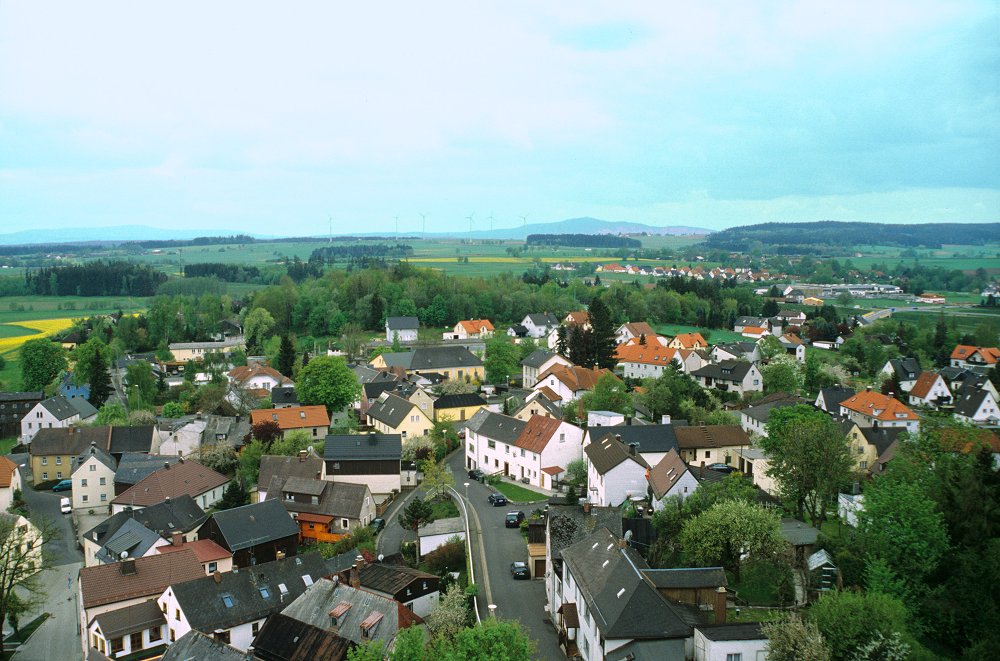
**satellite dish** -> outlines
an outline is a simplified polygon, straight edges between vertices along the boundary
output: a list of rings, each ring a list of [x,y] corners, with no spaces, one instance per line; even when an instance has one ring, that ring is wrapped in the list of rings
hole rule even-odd
[[[379,554],[377,558],[379,562],[382,562],[384,559],[384,554]]]
[[[631,530],[627,530],[624,534],[624,540],[627,542],[631,540],[632,536],[632,532]]]
[[[124,560],[125,559],[128,557],[128,552],[127,550],[120,552],[120,559]]]

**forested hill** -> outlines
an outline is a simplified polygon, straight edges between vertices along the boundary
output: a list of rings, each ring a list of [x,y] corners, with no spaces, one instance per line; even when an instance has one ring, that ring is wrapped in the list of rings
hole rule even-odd
[[[828,247],[843,248],[852,245],[881,245],[938,248],[943,244],[956,244],[977,245],[1000,242],[1000,223],[957,223],[889,224],[858,222],[820,221],[796,223],[767,223],[729,228],[706,237],[706,244],[712,248],[736,251],[750,251],[758,242],[763,248],[784,253],[796,252],[809,253],[821,252]]]

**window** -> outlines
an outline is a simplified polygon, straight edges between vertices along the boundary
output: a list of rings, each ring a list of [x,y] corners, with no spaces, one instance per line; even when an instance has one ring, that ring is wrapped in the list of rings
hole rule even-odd
[[[117,637],[110,640],[110,649],[113,655],[123,651],[124,649],[124,641],[123,637]]]
[[[349,527],[349,520],[345,518],[341,518],[341,525],[343,529],[348,529]]]
[[[487,444],[489,449],[495,449],[496,443],[495,445],[495,441],[491,440],[488,440]]]
[[[726,657],[726,661],[742,661],[742,653],[729,653]]]
[[[179,609],[180,608],[176,609],[175,610],[175,619],[179,621],[181,618],[181,613]]]
[[[525,450],[522,448],[520,451],[520,456],[523,457],[525,456]]]
[[[41,465],[48,465],[48,458],[44,456],[41,459]]]
[[[83,487],[87,487],[88,485],[88,480],[85,478],[81,480],[81,486]]]
[[[99,484],[102,486],[106,486],[106,477],[101,477],[99,480]]]
[[[43,475],[43,480],[48,480],[48,474],[47,472],[43,472],[42,477]]]
[[[259,589],[260,594],[262,598],[267,599],[270,597],[270,593],[268,587],[266,586],[261,586]]]
[[[91,472],[95,472],[96,470],[96,466],[95,464],[91,464],[89,467],[89,469]]]
[[[57,479],[62,479],[63,475],[62,476],[62,471],[57,471]]]
[[[863,470],[867,469],[867,464],[869,463],[865,460],[861,460],[863,461],[859,461],[859,469]]]
[[[711,452],[709,451],[705,451],[704,457],[707,459],[711,457]]]
[[[226,631],[219,632],[214,635],[215,639],[218,641],[228,645],[231,641],[231,636],[230,631],[226,630]]]
[[[233,601],[232,597],[227,594],[222,596],[222,601],[223,599],[224,605],[228,608],[232,608],[234,604]]]
[[[260,627],[260,623],[255,621],[252,625],[252,634],[255,638],[259,632]]]
[[[160,641],[162,637],[161,630],[160,626],[148,628],[148,639],[151,643],[153,642]]]
[[[104,502],[107,500],[107,495],[106,493],[102,493],[101,495],[100,493],[100,499],[103,503]]]
[[[56,465],[62,465],[62,458],[61,456],[57,456],[55,461]]]
[[[217,570],[218,566],[217,562],[209,562],[208,565],[208,571],[209,573],[213,573]]]
[[[141,631],[139,632],[135,632],[130,635],[130,649],[133,651],[141,650],[143,647],[143,635]]]
[[[565,433],[560,433],[559,437],[559,441],[562,442],[566,441],[565,440]]]
[[[169,631],[169,637],[171,642],[176,642],[176,636],[174,628],[170,628]]]
[[[83,494],[81,497],[83,502],[85,503],[88,502],[88,496],[87,494]]]

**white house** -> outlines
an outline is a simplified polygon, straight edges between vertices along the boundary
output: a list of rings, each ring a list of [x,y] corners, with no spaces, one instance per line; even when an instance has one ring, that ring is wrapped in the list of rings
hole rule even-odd
[[[558,365],[571,366],[572,362],[566,358],[558,354],[541,349],[537,349],[526,357],[521,361],[522,371],[522,382],[525,387],[529,387],[537,381],[540,374]]]
[[[649,470],[647,479],[653,496],[653,508],[655,512],[664,508],[663,500],[668,497],[677,496],[684,499],[698,488],[698,481],[681,459],[677,451],[670,449],[661,461]]]
[[[952,398],[952,394],[943,378],[938,373],[927,371],[921,373],[917,380],[909,391],[908,396],[909,404],[917,406],[926,406],[935,408],[943,404],[949,404]]]
[[[587,501],[598,506],[618,506],[627,499],[645,497],[648,487],[646,473],[650,466],[636,450],[635,445],[627,447],[613,436],[610,428],[608,434],[588,444],[584,449],[584,457],[587,465],[588,481]]]
[[[881,373],[894,378],[898,381],[903,392],[909,392],[916,382],[922,371],[919,362],[914,358],[899,358],[895,359],[891,359],[881,368]]]
[[[639,379],[648,378],[658,378],[672,365],[678,369],[683,369],[683,363],[680,356],[679,350],[663,346],[656,342],[650,344],[643,345],[635,344],[624,344],[619,346],[616,352],[616,358],[617,364],[622,366],[622,375],[627,378]]]
[[[908,431],[915,432],[919,429],[919,416],[906,406],[894,398],[867,389],[840,403],[840,414],[855,422],[861,427],[875,427],[879,428],[888,427],[904,428]]]
[[[591,369],[572,365],[566,366],[560,364],[548,369],[540,374],[537,381],[530,387],[534,390],[549,389],[564,403],[576,400],[587,392],[592,390],[600,377],[611,372],[606,369]]]
[[[385,324],[385,338],[387,342],[394,342],[397,338],[400,343],[409,343],[416,342],[418,338],[419,322],[418,317],[406,316],[404,317],[387,317]]]
[[[421,526],[418,531],[418,541],[419,554],[421,558],[447,543],[454,538],[466,540],[464,520],[460,517],[451,518],[439,519]]]
[[[646,322],[627,322],[618,327],[615,334],[617,344],[623,344],[633,340],[637,340],[644,336],[646,339],[647,343],[653,343],[656,337],[655,343],[660,343],[657,332]]]
[[[269,392],[275,388],[282,387],[294,386],[294,382],[273,368],[255,363],[256,364],[235,367],[227,373],[230,383],[251,391],[265,391]]]
[[[65,428],[77,424],[89,422],[96,417],[97,411],[87,400],[80,398],[68,399],[61,395],[57,395],[39,402],[22,418],[21,427],[21,442],[27,445],[39,430],[45,428]]]
[[[453,329],[449,331],[445,331],[442,336],[445,340],[485,339],[492,337],[495,329],[491,321],[487,319],[473,319],[471,320],[461,320],[457,322]]]
[[[93,442],[90,447],[76,458],[76,469],[71,473],[72,487],[71,497],[73,509],[93,509],[98,512],[107,512],[111,501],[115,497],[114,476],[117,469],[117,464],[111,455],[97,447]]]
[[[954,415],[956,419],[977,424],[995,424],[1000,421],[1000,407],[990,391],[986,390],[981,390],[974,394],[956,401]]]
[[[734,392],[741,395],[750,392],[763,392],[763,382],[761,373],[755,364],[746,361],[730,360],[725,360],[719,363],[707,365],[690,373],[702,387]]]
[[[761,630],[760,622],[735,622],[721,624],[701,625],[695,626],[693,643],[694,653],[694,661],[766,661],[768,640]]]

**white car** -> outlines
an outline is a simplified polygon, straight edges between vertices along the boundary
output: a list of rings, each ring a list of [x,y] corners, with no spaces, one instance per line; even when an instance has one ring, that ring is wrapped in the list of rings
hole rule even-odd
[[[71,501],[69,497],[64,497],[60,499],[60,507],[61,513],[66,514],[70,514],[72,509],[71,505]]]

